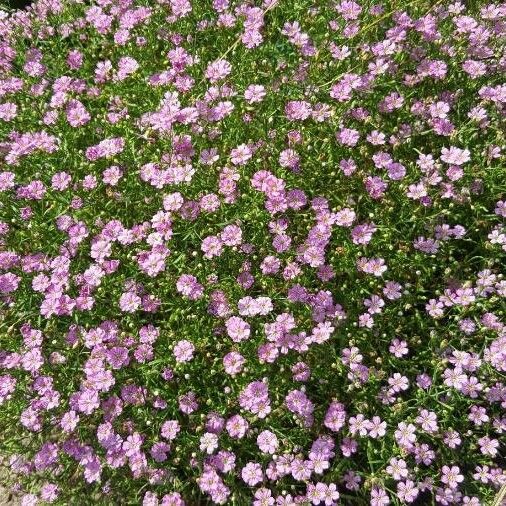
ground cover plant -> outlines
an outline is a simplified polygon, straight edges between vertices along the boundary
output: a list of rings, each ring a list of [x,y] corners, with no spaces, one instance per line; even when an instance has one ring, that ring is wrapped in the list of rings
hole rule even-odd
[[[505,447],[506,409],[506,222],[506,4],[484,2],[331,0],[42,0],[27,10],[0,13],[0,422],[1,482],[15,491],[22,504],[256,505],[337,504],[500,505],[506,489]]]

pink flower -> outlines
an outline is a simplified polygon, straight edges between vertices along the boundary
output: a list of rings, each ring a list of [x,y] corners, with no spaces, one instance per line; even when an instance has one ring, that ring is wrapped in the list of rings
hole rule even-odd
[[[304,101],[289,101],[285,106],[285,114],[288,119],[301,121],[306,119],[310,117],[312,112],[311,106],[308,102]]]
[[[250,486],[254,486],[263,480],[263,473],[260,464],[252,462],[250,462],[244,466],[241,472],[241,476],[243,480],[246,484]]]
[[[200,451],[204,451],[208,454],[212,454],[218,447],[218,436],[213,433],[207,432],[200,437]]]
[[[227,246],[237,246],[241,244],[242,240],[242,231],[240,227],[236,225],[226,225],[220,234],[220,238],[223,243]]]
[[[458,484],[464,481],[464,475],[460,474],[460,470],[458,466],[451,466],[451,467],[444,465],[441,470],[442,475],[441,476],[441,481],[446,484],[449,488],[454,489],[458,487]]]
[[[67,119],[70,125],[75,128],[82,126],[89,122],[91,118],[91,116],[81,102],[75,99],[69,101],[67,105],[66,112]]]
[[[232,67],[229,62],[223,59],[221,59],[213,62],[208,65],[205,72],[205,76],[212,84],[223,79],[231,73]]]
[[[218,236],[209,236],[203,239],[201,246],[201,249],[204,253],[204,257],[210,259],[216,256],[220,256],[222,250],[223,244],[221,240]]]
[[[17,106],[15,103],[9,102],[5,102],[7,103],[0,104],[0,120],[6,121],[6,122],[10,121],[16,117],[17,115]]]
[[[226,373],[232,376],[234,376],[239,373],[242,369],[245,362],[244,357],[240,353],[236,352],[228,352],[223,358],[223,365]]]
[[[353,147],[357,145],[360,135],[358,131],[354,129],[343,128],[335,135],[339,143],[346,146]]]
[[[228,336],[235,342],[239,342],[248,339],[250,335],[250,327],[248,323],[241,318],[236,316],[232,316],[225,321]]]
[[[260,449],[263,453],[271,454],[275,453],[278,447],[278,440],[275,434],[268,430],[264,430],[258,435],[257,440],[257,444]]]
[[[195,349],[194,345],[190,341],[186,340],[180,340],[175,344],[173,352],[175,358],[178,363],[182,363],[190,361],[193,357]]]
[[[141,298],[133,292],[126,292],[121,295],[119,302],[120,309],[125,312],[132,313],[136,311],[140,306],[141,302]]]
[[[85,390],[80,393],[77,405],[79,410],[85,414],[89,415],[98,408],[100,404],[99,399],[98,393],[93,390]]]
[[[357,19],[360,14],[362,10],[361,6],[357,3],[352,0],[343,0],[338,4],[336,6],[336,10],[342,15],[345,20],[353,20]]]
[[[248,86],[244,93],[245,100],[250,104],[257,103],[262,101],[266,94],[265,87],[261,85],[252,84]]]
[[[5,274],[0,274],[0,293],[7,294],[13,292],[18,288],[21,278],[13,273],[9,272]]]
[[[350,227],[356,219],[356,212],[349,208],[344,208],[335,213],[335,223],[340,226],[346,227]]]
[[[249,427],[249,425],[246,419],[239,415],[235,415],[227,420],[226,425],[226,429],[231,438],[237,439],[241,439],[246,433]]]
[[[470,160],[470,151],[466,149],[462,149],[452,146],[449,148],[442,148],[441,153],[441,160],[446,163],[459,166],[464,164]]]
[[[245,144],[242,144],[237,147],[231,150],[231,160],[234,165],[245,165],[252,156],[252,152],[249,146]]]
[[[161,429],[161,433],[162,437],[171,441],[175,439],[177,435],[180,431],[180,426],[178,421],[174,420],[168,420],[163,423]]]

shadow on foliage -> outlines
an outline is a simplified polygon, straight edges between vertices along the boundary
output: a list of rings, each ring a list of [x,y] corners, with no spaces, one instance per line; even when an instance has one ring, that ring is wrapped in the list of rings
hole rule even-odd
[[[28,6],[32,3],[32,0],[3,0],[0,4],[1,4],[7,7],[15,9],[22,9]]]

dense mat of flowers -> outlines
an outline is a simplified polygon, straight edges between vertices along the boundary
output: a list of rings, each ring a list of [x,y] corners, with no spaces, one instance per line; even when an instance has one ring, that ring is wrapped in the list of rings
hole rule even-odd
[[[173,506],[206,504],[273,505],[499,504],[505,488],[506,376],[506,5],[485,2],[330,0],[41,0],[27,11],[0,14],[0,428],[1,479],[19,494],[22,504],[133,504]]]

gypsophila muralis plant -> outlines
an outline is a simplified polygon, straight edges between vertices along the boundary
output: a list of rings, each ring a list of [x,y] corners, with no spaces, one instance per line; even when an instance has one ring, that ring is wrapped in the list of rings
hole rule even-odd
[[[28,10],[0,14],[0,452],[3,480],[20,498],[21,504],[185,506],[211,504],[252,505],[493,505],[506,485],[506,277],[506,4],[483,1],[366,0],[39,0]]]

